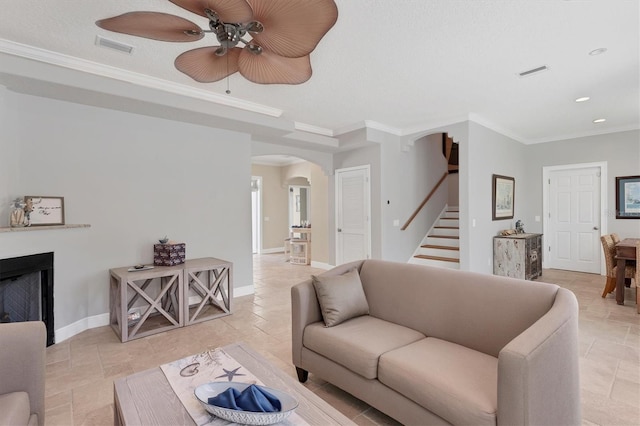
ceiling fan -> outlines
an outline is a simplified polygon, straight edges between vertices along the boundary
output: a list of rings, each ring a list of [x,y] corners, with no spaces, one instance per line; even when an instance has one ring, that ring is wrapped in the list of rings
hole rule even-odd
[[[238,71],[248,80],[262,84],[299,84],[308,80],[312,73],[309,55],[337,20],[338,12],[334,0],[170,0],[173,4],[209,19],[209,29],[204,29],[187,19],[166,13],[143,11],[125,13],[121,15],[96,21],[96,25],[106,30],[163,41],[176,42],[191,42],[200,40],[208,33],[214,33],[220,46],[201,47],[184,52],[176,58],[174,64],[177,69],[197,81],[205,83],[218,81]]]

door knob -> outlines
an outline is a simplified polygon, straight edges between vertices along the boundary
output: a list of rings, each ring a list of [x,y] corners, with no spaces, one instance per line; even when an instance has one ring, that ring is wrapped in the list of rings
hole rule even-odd
[[[338,227],[337,232],[342,232],[342,230],[343,229],[339,228]]]
[[[595,227],[594,225],[593,230],[598,230],[599,229],[596,225]]]

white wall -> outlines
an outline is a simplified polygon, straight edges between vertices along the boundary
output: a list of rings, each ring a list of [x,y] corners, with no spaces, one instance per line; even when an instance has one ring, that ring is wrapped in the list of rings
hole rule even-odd
[[[289,221],[288,214],[288,188],[283,185],[281,167],[275,166],[252,164],[252,175],[262,177],[262,215],[261,219],[262,223],[262,245],[261,250],[283,250],[284,246],[284,241],[288,236]]]
[[[0,201],[19,195],[52,195],[65,197],[66,223],[91,223],[88,229],[32,231],[0,234],[0,258],[50,251],[55,251],[55,310],[56,330],[87,318],[108,313],[109,299],[109,268],[152,262],[153,243],[166,234],[173,240],[187,242],[187,258],[216,257],[234,262],[234,287],[244,292],[252,291],[250,172],[251,143],[246,135],[167,120],[7,92],[4,99],[8,106],[4,111],[3,133],[0,177],[5,178],[9,164],[17,162],[17,178],[10,185],[0,184]]]
[[[500,230],[514,228],[516,220],[524,219],[529,207],[529,197],[526,182],[529,178],[526,173],[525,160],[525,148],[523,144],[474,122],[469,122],[468,143],[461,143],[460,147],[462,156],[460,176],[461,190],[461,213],[466,212],[467,235],[460,245],[467,245],[469,256],[465,269],[486,273],[492,273],[493,245],[493,238]],[[504,175],[515,178],[514,219],[492,221],[492,174]],[[465,205],[462,198],[467,196]],[[466,184],[466,190],[463,185],[463,179]]]
[[[15,187],[17,183],[17,174],[19,158],[17,139],[18,135],[15,133],[15,129],[11,122],[9,115],[10,110],[7,104],[10,92],[2,86],[0,86],[0,129],[2,129],[2,134],[0,137],[0,226],[9,226],[10,203],[13,197],[21,194],[12,193],[11,189]]]
[[[448,199],[448,186],[446,180],[404,231],[401,228],[443,176],[447,169],[446,159],[442,152],[442,137],[440,133],[421,137],[406,151],[402,151],[400,139],[381,144],[382,178],[382,255],[384,259],[402,262],[408,261],[441,212]],[[399,220],[399,226],[394,225],[395,220]]]
[[[328,225],[329,219],[328,177],[318,165],[314,164],[310,164],[311,204],[312,242],[312,248],[311,253],[312,261],[324,264],[329,264],[329,229]]]
[[[640,219],[615,219],[615,180],[616,176],[640,175],[640,131],[636,130],[567,140],[527,146],[525,149],[527,161],[527,185],[526,190],[529,207],[523,217],[527,231],[542,232],[543,223],[534,221],[535,215],[543,217],[542,169],[546,166],[553,166],[582,163],[599,162],[606,162],[608,174],[607,179],[607,208],[603,213],[606,220],[608,233],[616,232],[622,237],[640,237]]]
[[[376,144],[364,148],[354,149],[355,150],[335,154],[333,160],[334,167],[337,169],[367,165],[370,165],[371,207],[371,236],[372,258],[382,259],[381,218],[381,167],[380,162],[381,150],[380,145]],[[328,222],[329,238],[329,255],[330,263],[335,265],[336,254],[335,249],[335,173],[330,178],[328,184],[329,214]]]

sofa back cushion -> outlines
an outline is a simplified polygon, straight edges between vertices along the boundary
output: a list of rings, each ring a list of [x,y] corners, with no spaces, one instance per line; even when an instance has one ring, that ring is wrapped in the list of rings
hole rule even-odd
[[[360,276],[372,316],[412,328],[430,337],[435,337],[468,347],[496,357],[504,346],[546,313],[553,305],[558,286],[549,284],[448,269],[378,260],[365,260],[361,267]]]

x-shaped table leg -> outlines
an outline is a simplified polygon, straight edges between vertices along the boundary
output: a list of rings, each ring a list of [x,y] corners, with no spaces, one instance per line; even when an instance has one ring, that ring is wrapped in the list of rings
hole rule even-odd
[[[169,279],[163,287],[161,285],[161,290],[155,300],[150,297],[144,290],[148,286],[148,282],[145,282],[141,288],[132,280],[127,280],[127,285],[138,293],[133,297],[141,297],[147,301],[149,305],[134,328],[130,331],[130,337],[134,336],[153,311],[155,309],[176,326],[180,326],[179,321],[176,321],[173,316],[162,307],[162,299],[173,286],[173,291],[179,290],[177,280],[179,275],[175,275]]]
[[[209,285],[206,285],[201,281],[200,276],[203,272],[210,272],[208,271],[202,271],[194,273],[189,273],[189,283],[194,285],[192,286],[188,285],[187,287],[196,292],[202,299],[193,315],[188,321],[192,321],[198,316],[206,304],[210,302],[227,313],[229,312],[228,306],[229,306],[227,293],[222,284],[228,275],[228,268],[223,268],[222,271],[215,270],[211,271],[213,274],[207,274]],[[220,304],[216,297],[219,292],[223,300],[223,304]],[[211,279],[215,276],[215,280]]]

